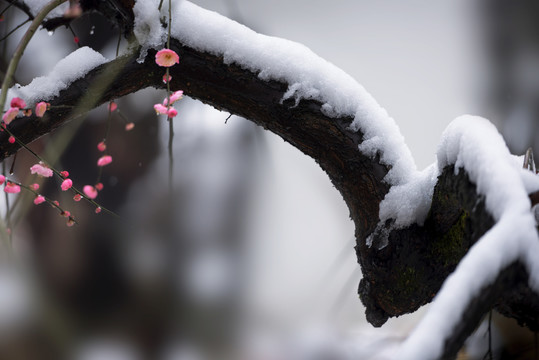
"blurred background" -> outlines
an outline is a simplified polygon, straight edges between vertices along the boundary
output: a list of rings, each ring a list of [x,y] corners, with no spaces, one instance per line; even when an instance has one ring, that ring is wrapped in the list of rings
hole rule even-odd
[[[119,112],[114,112],[107,144],[114,161],[104,169],[99,202],[121,215],[121,221],[104,214],[96,215],[90,205],[59,197],[58,184],[50,180],[42,185],[43,193],[61,201],[76,217],[80,224],[70,229],[56,211],[45,205],[33,206],[31,197],[23,194],[12,214],[16,266],[6,264],[0,271],[0,359],[370,359],[397,344],[406,336],[423,312],[395,319],[377,330],[366,323],[356,289],[362,275],[354,255],[354,229],[342,198],[315,162],[275,136],[238,117],[211,108],[187,97],[180,101],[174,122],[175,196],[167,194],[167,120],[156,117],[152,105],[166,96],[162,90],[148,89],[118,100]],[[532,1],[488,0],[329,1],[309,0],[194,0],[197,5],[219,12],[262,33],[301,42],[357,79],[397,121],[420,170],[435,161],[436,147],[446,125],[459,114],[485,115],[503,132],[513,153],[520,154],[534,144],[536,99],[539,94],[537,5]],[[94,13],[75,20],[71,30],[62,28],[50,34],[40,30],[26,51],[15,77],[21,85],[48,73],[55,63],[77,48],[74,37],[112,59],[115,53],[118,31]],[[76,187],[96,183],[97,144],[104,137],[108,115],[105,106],[32,144],[33,149],[52,158],[59,156],[56,168],[69,170]],[[24,183],[34,182],[27,169],[37,161],[21,151],[15,165],[15,176]],[[19,30],[0,43],[2,74],[24,30]],[[27,18],[21,11],[11,7],[0,24],[0,38]],[[485,353],[485,329],[479,329],[467,348],[469,357],[482,358]],[[509,337],[501,328],[494,333],[496,355],[509,354]],[[124,131],[126,121],[136,123],[132,132]],[[524,357],[523,345],[514,350]],[[13,164],[10,158],[4,162],[7,169]],[[10,2],[2,0],[0,10]]]

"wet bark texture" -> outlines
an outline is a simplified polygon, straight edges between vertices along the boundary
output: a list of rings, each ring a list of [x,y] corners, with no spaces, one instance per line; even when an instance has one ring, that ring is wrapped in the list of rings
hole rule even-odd
[[[358,151],[364,135],[347,129],[353,118],[329,118],[321,112],[321,103],[314,101],[281,101],[289,85],[280,82],[260,80],[256,74],[235,65],[224,64],[221,57],[198,51],[173,40],[170,47],[180,55],[180,64],[171,68],[171,87],[212,106],[244,117],[276,134],[315,160],[328,175],[350,209],[350,216],[355,223],[357,243],[356,252],[363,271],[363,278],[359,286],[359,296],[365,305],[367,320],[375,326],[382,326],[388,318],[412,312],[433,299],[444,281],[475,242],[494,225],[494,221],[486,209],[484,200],[463,170],[457,173],[452,166],[444,169],[435,188],[430,212],[423,226],[415,225],[402,229],[394,230],[389,222],[375,232],[379,222],[379,204],[390,188],[383,180],[389,168],[379,162],[379,156],[370,159]],[[74,118],[101,104],[147,87],[162,88],[163,68],[158,67],[153,60],[156,51],[150,51],[147,60],[143,64],[136,63],[137,51],[130,55],[115,59],[91,71],[83,78],[77,80],[50,102],[53,106],[43,120],[33,117],[19,119],[9,125],[9,129],[26,144]],[[527,275],[522,265],[517,263],[512,265],[468,305],[467,315],[446,341],[445,356],[454,356],[485,314],[494,308],[534,330],[538,329],[539,299],[527,286]],[[80,1],[85,11],[98,11],[114,23],[128,36],[133,26],[132,1]],[[10,156],[19,149],[19,145],[7,142],[8,134],[0,132],[0,160]],[[48,29],[63,25],[62,18],[45,24]],[[367,246],[366,239],[372,234],[372,246]]]

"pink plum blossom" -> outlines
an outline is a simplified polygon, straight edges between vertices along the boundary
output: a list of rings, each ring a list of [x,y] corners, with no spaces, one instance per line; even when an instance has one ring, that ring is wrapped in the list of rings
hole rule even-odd
[[[15,194],[20,192],[21,190],[19,185],[13,183],[8,181],[5,186],[4,189],[5,192]]]
[[[61,187],[62,191],[66,191],[72,187],[73,183],[71,179],[66,179],[62,182]]]
[[[170,108],[167,113],[167,116],[170,118],[174,118],[178,113],[176,109],[172,108]]]
[[[104,141],[103,141],[99,143],[98,142],[97,149],[101,152],[102,152],[106,150],[106,145]]]
[[[90,185],[86,185],[83,187],[83,191],[86,196],[90,199],[94,199],[97,197],[98,193],[96,189],[92,186]]]
[[[26,108],[26,104],[24,100],[18,97],[14,97],[11,101],[10,103],[10,107],[14,108],[18,108],[21,109]]]
[[[179,90],[171,94],[170,99],[170,105],[174,104],[175,102],[183,97],[183,91],[181,90]],[[168,104],[168,98],[165,98],[163,102],[163,105],[167,106]]]
[[[46,199],[41,195],[39,195],[35,197],[34,201],[33,201],[35,205],[38,205],[46,201]]]
[[[2,119],[5,123],[6,125],[10,123],[17,115],[19,111],[19,108],[17,107],[11,107],[11,108],[7,110],[5,114],[3,115]]]
[[[101,167],[110,164],[112,161],[112,157],[109,155],[105,155],[101,157],[100,157],[97,162],[97,166]]]
[[[168,108],[162,104],[155,104],[154,107],[155,110],[158,115],[161,114],[167,114]]]
[[[132,122],[128,123],[125,126],[125,130],[128,131],[132,130],[135,126],[136,125]]]
[[[37,117],[43,117],[44,113],[48,110],[49,104],[45,102],[40,102],[36,104],[35,111]]]
[[[48,167],[44,165],[44,164],[40,162],[40,163],[34,165],[30,168],[31,172],[31,174],[35,174],[39,175],[43,177],[50,177],[53,175],[53,171]]]
[[[164,67],[170,67],[177,63],[179,63],[179,57],[175,51],[168,49],[163,49],[159,51],[158,51],[155,57],[156,60],[155,60],[158,65]]]

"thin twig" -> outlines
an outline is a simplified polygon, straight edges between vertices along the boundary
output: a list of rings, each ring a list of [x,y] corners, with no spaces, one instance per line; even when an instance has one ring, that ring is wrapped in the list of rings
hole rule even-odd
[[[11,248],[12,240],[11,218],[11,213],[9,199],[9,195],[6,191],[5,194],[5,198],[6,208],[5,221],[8,231],[8,235],[9,246],[7,247]],[[2,162],[2,166],[3,172],[4,174],[6,170],[5,162]]]
[[[0,13],[0,17],[1,16],[14,4],[14,2],[10,2],[7,7],[3,9]]]
[[[170,195],[172,198],[173,188],[173,167],[174,163],[173,156],[173,140],[174,134],[173,121],[172,117],[168,116],[169,130],[168,150],[169,160],[169,189]],[[169,0],[169,7],[168,11],[169,19],[168,27],[167,48],[170,48],[171,28],[172,17],[171,10],[171,0]],[[170,108],[171,104],[170,98],[171,94],[170,84],[169,77],[169,70],[168,66],[166,70],[167,88],[167,95],[168,99],[167,103],[167,107]]]
[[[24,21],[24,22],[20,24],[9,32],[3,37],[0,40],[0,42],[5,40],[6,39],[12,34],[31,20],[30,18],[29,18]]]

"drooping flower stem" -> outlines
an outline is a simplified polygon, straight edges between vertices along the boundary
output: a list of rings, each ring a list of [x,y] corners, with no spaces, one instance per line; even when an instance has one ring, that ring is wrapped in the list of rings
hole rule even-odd
[[[9,198],[9,194],[6,192],[4,193],[5,197],[6,209],[5,219],[5,223],[7,227],[8,231],[8,238],[9,246],[7,247],[11,248],[12,240],[11,218],[11,214]],[[2,170],[4,174],[6,170],[6,165],[4,160],[2,163]]]
[[[173,124],[173,118],[170,116],[167,117],[169,128],[168,153],[169,159],[169,191],[172,198],[173,191],[173,142],[174,133]],[[170,49],[171,27],[172,18],[171,7],[171,0],[169,0],[169,7],[168,12],[169,18],[168,29],[167,44],[167,48]],[[167,98],[169,99],[167,103],[167,109],[169,109],[171,105],[170,96],[171,96],[170,81],[168,81],[170,75],[169,71],[169,67],[166,68],[167,90]]]

